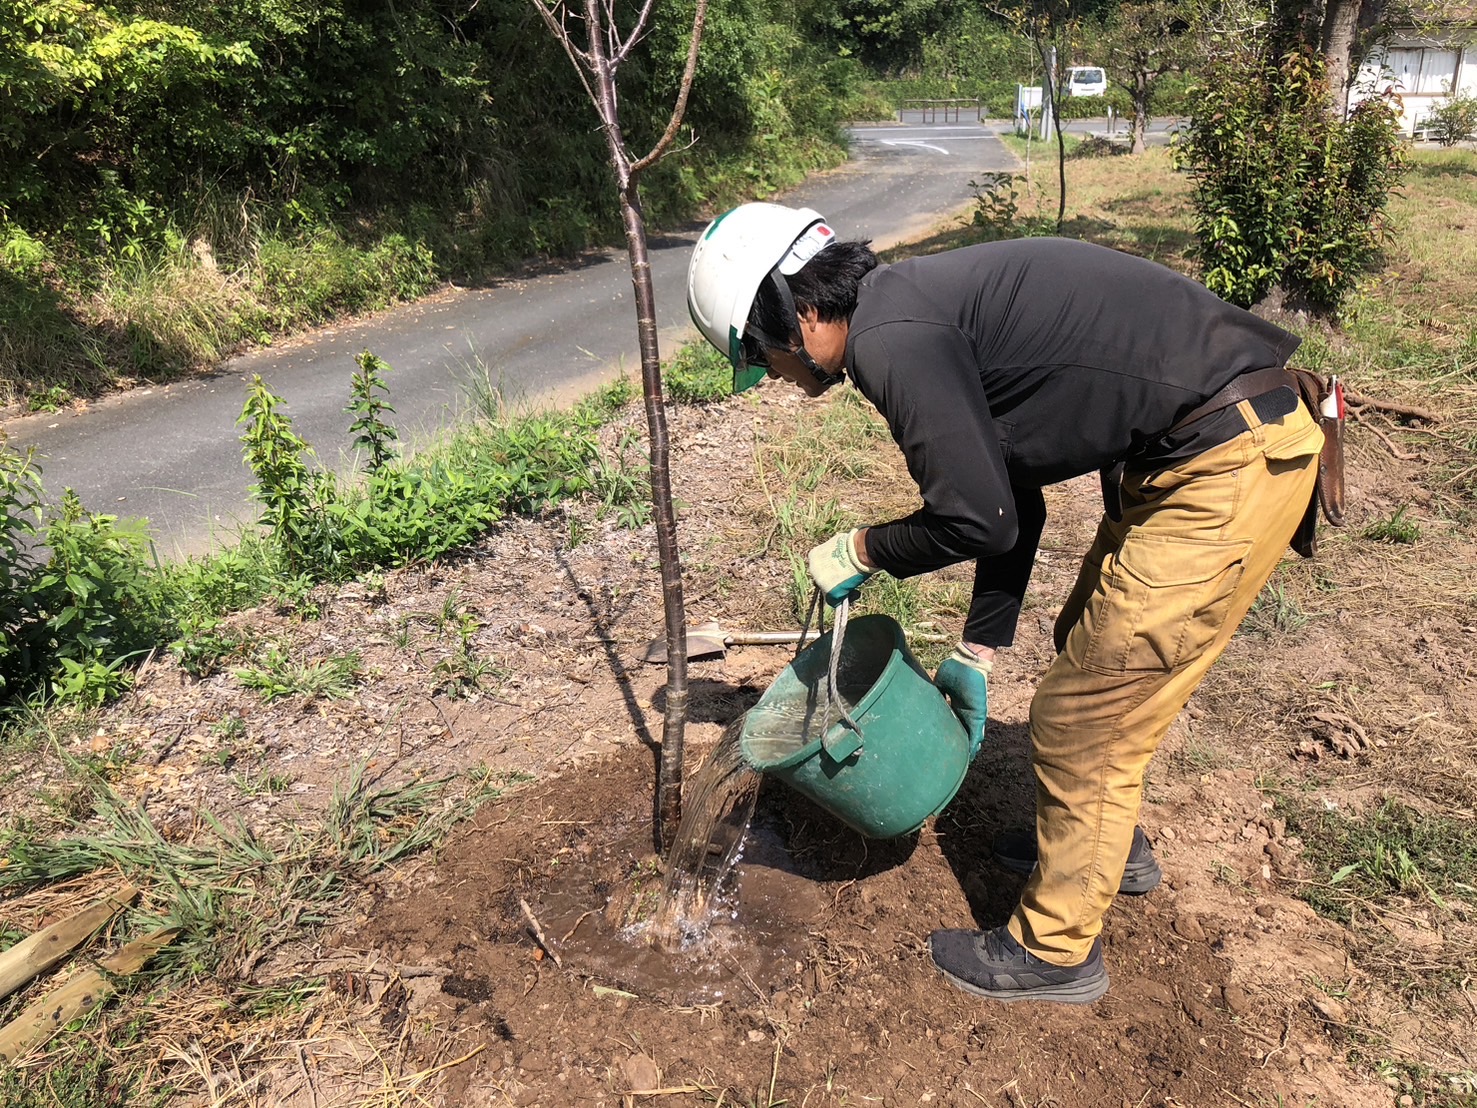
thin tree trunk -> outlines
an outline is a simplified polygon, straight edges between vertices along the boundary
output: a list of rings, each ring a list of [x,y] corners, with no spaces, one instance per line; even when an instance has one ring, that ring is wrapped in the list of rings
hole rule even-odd
[[[590,52],[600,115],[618,185],[636,307],[644,402],[649,435],[651,492],[658,543],[668,655],[666,697],[658,785],[654,800],[654,840],[659,853],[666,854],[680,819],[685,727],[688,701],[685,610],[675,516],[670,487],[669,448],[662,389],[654,291],[639,189],[619,123],[616,83],[610,60],[597,36],[592,34]],[[599,26],[598,0],[585,0],[589,26]]]
[[[650,451],[650,484],[657,535],[667,641],[668,678],[658,785],[654,796],[653,840],[662,854],[670,848],[681,813],[684,737],[688,698],[685,612],[675,514],[670,489],[669,448],[661,381],[654,292],[638,180],[644,170],[662,158],[678,134],[695,74],[709,0],[697,0],[687,56],[676,102],[663,134],[645,155],[633,161],[620,127],[617,70],[637,44],[645,38],[655,0],[645,0],[629,33],[622,36],[616,25],[615,7],[606,0],[582,0],[587,49],[580,49],[571,35],[564,0],[552,4],[533,0],[535,10],[569,57],[600,118],[619,195],[633,283]]]
[[[639,192],[632,184],[621,192],[621,209],[627,240],[637,312],[643,388],[651,452],[651,490],[661,570],[668,659],[668,676],[658,784],[656,795],[656,838],[659,852],[665,854],[670,847],[681,815],[684,739],[688,697],[685,607],[669,468],[669,448],[661,381],[654,292]]]
[[[1053,64],[1054,58],[1049,57],[1042,40],[1035,38],[1036,47],[1043,64],[1045,93],[1050,107],[1058,148],[1059,194],[1059,208],[1056,223],[1056,231],[1061,233],[1064,223],[1066,200],[1065,147],[1057,94],[1057,82]]]

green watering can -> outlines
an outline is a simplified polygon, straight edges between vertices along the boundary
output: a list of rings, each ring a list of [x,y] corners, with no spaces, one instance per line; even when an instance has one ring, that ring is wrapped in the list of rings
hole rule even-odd
[[[890,838],[912,832],[954,798],[974,753],[966,728],[907,647],[903,630],[893,618],[875,613],[848,621],[838,612],[837,626],[800,652],[747,714],[740,740],[741,755],[753,769],[782,780],[862,835],[872,838]],[[832,659],[832,641],[840,633],[839,657]]]

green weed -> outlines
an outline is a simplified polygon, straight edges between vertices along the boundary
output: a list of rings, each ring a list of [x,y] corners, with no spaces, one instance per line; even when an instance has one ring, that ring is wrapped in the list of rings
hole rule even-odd
[[[434,682],[431,693],[446,695],[454,699],[469,698],[481,689],[486,678],[504,672],[493,659],[479,657],[464,643],[456,648],[451,655],[436,663],[433,669]]]
[[[1372,541],[1390,544],[1409,545],[1419,541],[1421,534],[1420,525],[1406,516],[1407,508],[1402,506],[1390,518],[1377,521],[1366,528],[1363,533],[1363,537]]]
[[[290,774],[282,773],[263,772],[259,773],[242,773],[233,775],[233,781],[244,796],[253,797],[276,795],[286,792],[293,783],[294,779]]]
[[[28,411],[39,413],[50,413],[58,411],[72,401],[73,397],[68,389],[60,385],[53,385],[32,394],[27,398],[26,406]]]
[[[492,658],[479,657],[474,648],[472,640],[479,628],[472,616],[463,610],[454,591],[449,592],[440,612],[432,618],[437,630],[455,629],[458,643],[451,654],[437,662],[432,671],[435,680],[431,691],[455,698],[469,698],[482,688],[485,679],[490,676],[505,677],[505,673]]]
[[[1395,898],[1424,900],[1442,909],[1455,900],[1477,906],[1477,829],[1464,821],[1419,813],[1394,799],[1367,813],[1355,815],[1279,798],[1278,803],[1288,821],[1288,827],[1304,841],[1304,858],[1321,877],[1303,889],[1302,896],[1320,913],[1347,924],[1360,906],[1388,904]]]
[[[121,1074],[113,1063],[94,1052],[77,1051],[69,1056],[49,1061],[44,1070],[44,1080],[33,1070],[19,1070],[0,1065],[0,1103],[10,1108],[120,1108],[142,1104],[137,1099],[138,1083],[135,1077]]]
[[[599,450],[591,482],[591,492],[598,499],[597,516],[602,517],[613,514],[624,529],[635,529],[648,523],[651,518],[650,466],[642,450],[641,434],[634,428],[629,426],[621,431],[612,451]]]
[[[212,619],[171,643],[169,649],[184,670],[197,678],[207,677],[219,671],[223,662],[245,656],[253,646],[253,640],[249,634],[227,626],[217,620]]]
[[[592,419],[598,423],[606,423],[622,412],[634,401],[642,395],[640,383],[622,371],[616,379],[600,387],[577,403],[576,409],[582,417]]]
[[[291,418],[280,409],[284,401],[270,390],[258,374],[250,385],[239,423],[246,464],[255,478],[250,495],[262,506],[262,524],[291,567],[301,566],[310,557],[313,547],[322,536],[320,502],[327,487],[322,476],[309,469],[308,460],[313,456],[310,446],[293,431]]]
[[[245,720],[238,714],[228,714],[210,726],[211,733],[224,741],[233,741],[244,737],[246,730]]]
[[[722,400],[730,395],[732,390],[733,370],[726,357],[707,342],[695,342],[682,347],[663,369],[664,395],[676,403],[700,404]]]
[[[791,489],[783,498],[773,502],[773,525],[769,536],[807,548],[821,542],[839,532],[855,526],[856,516],[842,508],[835,499],[813,497],[800,490]]]
[[[398,437],[395,429],[385,421],[385,416],[395,411],[382,394],[389,393],[384,378],[390,367],[367,349],[356,356],[357,371],[351,379],[351,400],[347,410],[356,417],[348,429],[354,437],[354,445],[366,451],[368,471],[372,474],[378,474],[393,456],[393,444]]]
[[[235,677],[243,686],[258,691],[266,703],[292,694],[340,700],[351,695],[363,671],[362,663],[357,652],[332,656],[306,663],[295,663],[279,644],[270,643],[262,656],[260,667],[246,667],[236,671]]]

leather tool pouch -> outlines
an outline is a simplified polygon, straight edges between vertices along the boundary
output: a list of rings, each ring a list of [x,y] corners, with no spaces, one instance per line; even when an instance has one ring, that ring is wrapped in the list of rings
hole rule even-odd
[[[1342,386],[1336,377],[1326,377],[1302,370],[1289,369],[1301,397],[1324,433],[1324,443],[1319,459],[1316,486],[1307,509],[1291,541],[1292,548],[1303,557],[1314,557],[1317,548],[1316,527],[1319,509],[1331,525],[1339,526],[1343,524],[1345,498],[1343,431],[1344,407]]]

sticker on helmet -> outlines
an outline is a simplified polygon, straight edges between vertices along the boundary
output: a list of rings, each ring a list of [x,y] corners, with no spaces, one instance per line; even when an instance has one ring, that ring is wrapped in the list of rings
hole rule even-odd
[[[780,262],[778,267],[782,275],[792,275],[797,272],[812,258],[834,240],[834,231],[823,222],[818,222],[806,230],[792,245]]]

